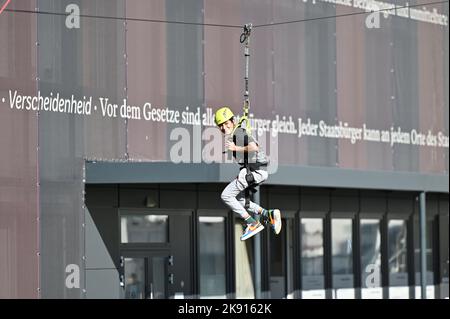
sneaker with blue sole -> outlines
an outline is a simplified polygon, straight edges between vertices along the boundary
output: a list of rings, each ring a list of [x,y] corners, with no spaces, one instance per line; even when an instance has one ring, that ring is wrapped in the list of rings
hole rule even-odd
[[[264,227],[259,221],[257,224],[253,225],[252,224],[248,224],[242,236],[240,237],[241,241],[244,241],[252,237],[264,229]]]

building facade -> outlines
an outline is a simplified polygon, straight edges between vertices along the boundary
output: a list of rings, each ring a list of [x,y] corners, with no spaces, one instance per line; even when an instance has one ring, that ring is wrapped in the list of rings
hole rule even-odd
[[[370,15],[359,1],[300,1],[106,0],[84,1],[33,0],[10,3],[0,16],[0,298],[419,298],[421,291],[420,253],[426,253],[427,298],[448,298],[448,108],[448,2],[417,6],[396,1],[369,3],[383,8],[383,15]],[[221,203],[220,192],[239,170],[222,151],[223,139],[211,120],[214,109],[227,104],[239,115],[242,109],[245,58],[239,39],[244,23],[253,23],[250,46],[250,117],[255,136],[270,156],[269,180],[260,186],[255,198],[265,207],[282,209],[284,228],[279,237],[266,230],[254,240],[240,243],[241,221]],[[425,236],[420,236],[420,203],[425,206]],[[420,248],[425,238],[426,250]]]

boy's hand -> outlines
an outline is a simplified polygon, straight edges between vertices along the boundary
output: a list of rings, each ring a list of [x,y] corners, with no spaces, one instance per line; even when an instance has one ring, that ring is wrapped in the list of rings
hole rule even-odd
[[[233,151],[233,152],[237,150],[237,148],[235,144],[234,143],[234,142],[228,140],[226,141],[226,145],[225,145],[227,150],[232,151]]]

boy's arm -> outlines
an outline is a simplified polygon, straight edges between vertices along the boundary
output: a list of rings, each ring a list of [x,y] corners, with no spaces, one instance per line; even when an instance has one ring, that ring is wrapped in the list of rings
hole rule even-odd
[[[245,152],[249,153],[258,151],[259,150],[259,146],[254,142],[250,142],[247,146],[236,146],[233,142],[229,141],[227,143],[227,149],[234,152],[245,153]]]

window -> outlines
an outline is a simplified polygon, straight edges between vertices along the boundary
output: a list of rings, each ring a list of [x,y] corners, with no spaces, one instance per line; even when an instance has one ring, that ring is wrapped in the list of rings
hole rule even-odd
[[[252,270],[254,266],[253,255],[253,244],[254,240],[249,240],[241,241],[240,238],[243,232],[243,226],[241,221],[236,221],[234,226],[235,226],[235,274],[236,296],[237,299],[255,299],[255,289]]]
[[[389,244],[388,248],[389,264],[389,274],[407,273],[407,229],[405,220],[390,220],[388,226],[388,230]],[[407,285],[407,281],[402,283]]]
[[[125,299],[145,299],[145,290],[144,292],[145,284],[145,262],[144,258],[124,258],[125,266]]]
[[[269,233],[270,264],[270,297],[274,299],[279,299],[286,298],[287,293],[286,284],[286,245],[285,236],[287,231],[287,224],[285,219],[283,219],[284,231],[277,235],[271,230]]]
[[[332,263],[333,285],[335,295],[334,298],[354,298],[353,266],[352,232],[352,219],[346,218],[348,219],[332,219],[331,225],[332,227],[331,234],[332,232]]]
[[[382,298],[381,279],[381,240],[380,223],[378,219],[361,219],[360,223],[361,259],[361,297],[364,299]]]
[[[302,298],[325,298],[324,283],[324,254],[323,231],[323,218],[303,218],[300,225],[301,243],[301,255],[302,283]]]
[[[332,219],[332,268],[333,274],[340,275],[349,274],[353,274],[352,243],[352,219]]]
[[[215,217],[203,216],[199,218],[199,252],[200,284],[200,298],[226,298],[226,265],[225,242],[225,217]]]
[[[395,299],[400,298],[400,299],[409,298],[407,259],[407,225],[406,220],[400,219],[393,219],[388,221],[388,257],[389,279],[389,298]]]
[[[121,243],[164,243],[168,242],[168,215],[121,215]]]

